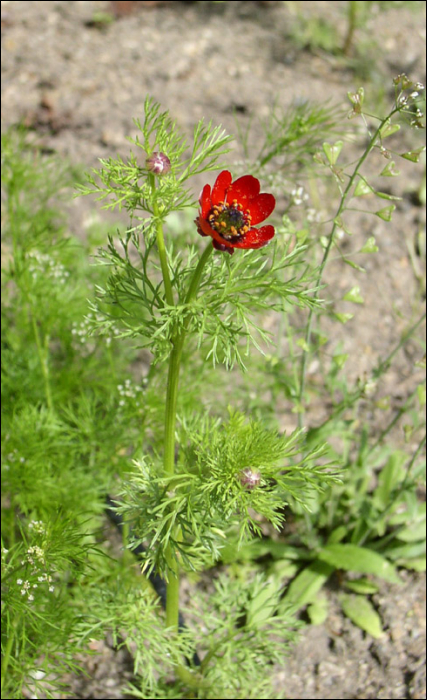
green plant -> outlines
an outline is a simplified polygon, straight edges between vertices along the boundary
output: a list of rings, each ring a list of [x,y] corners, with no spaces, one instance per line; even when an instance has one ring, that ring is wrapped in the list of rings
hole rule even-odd
[[[392,369],[394,360],[405,347],[416,339],[418,330],[425,322],[425,312],[411,319],[387,356],[380,359],[369,375],[358,378],[354,385],[349,384],[344,371],[352,357],[339,346],[324,351],[328,339],[317,310],[310,310],[308,322],[302,330],[289,316],[290,309],[284,306],[285,319],[282,328],[287,337],[287,358],[279,353],[270,357],[267,372],[274,404],[284,396],[297,414],[301,427],[313,396],[319,394],[332,407],[321,423],[307,430],[306,448],[324,441],[334,445],[335,460],[345,464],[342,486],[335,485],[313,498],[310,515],[302,512],[293,522],[291,536],[286,543],[268,542],[251,544],[238,555],[247,561],[269,553],[275,561],[269,570],[293,578],[284,596],[284,604],[308,607],[311,620],[319,622],[327,616],[327,607],[319,592],[332,575],[341,571],[349,574],[340,581],[358,597],[343,596],[343,610],[351,619],[375,636],[382,635],[381,622],[371,603],[359,597],[378,591],[376,584],[364,577],[373,575],[398,583],[395,565],[417,570],[425,569],[425,504],[418,502],[419,485],[425,480],[425,418],[425,379],[420,375],[415,388],[398,410],[392,410],[389,397],[378,396],[378,390]],[[288,217],[285,222],[289,234],[303,240],[315,256],[321,248],[321,260],[316,286],[321,288],[326,267],[334,250],[345,264],[363,274],[366,269],[354,261],[356,251],[342,255],[343,237],[351,235],[353,215],[362,209],[357,205],[360,197],[398,202],[398,197],[377,189],[363,172],[364,157],[349,169],[341,161],[346,148],[343,134],[342,140],[324,144],[315,157],[316,162],[329,169],[338,188],[339,200],[329,233],[316,237],[310,203],[304,201],[303,187],[295,204],[295,193],[289,192],[289,215],[299,216],[294,224]],[[403,153],[386,146],[384,142],[398,132],[402,124],[392,119],[405,114],[413,127],[420,128],[419,90],[424,88],[402,75],[395,78],[396,100],[394,110],[383,120],[364,113],[364,90],[349,94],[352,110],[349,116],[363,118],[370,140],[364,156],[377,153],[380,158],[377,170],[382,178],[398,177],[397,158],[419,162],[424,147]],[[307,368],[314,355],[319,356],[325,378],[322,389],[308,385]],[[412,454],[387,444],[387,437],[402,424],[405,442],[417,442]],[[363,421],[370,411],[390,416],[380,434]],[[286,156],[279,147],[265,166],[273,170],[276,183],[280,187],[281,161]],[[376,204],[368,210],[384,221],[391,221],[395,203],[379,208]],[[346,325],[354,315],[340,313],[337,299],[330,306],[329,317]],[[276,144],[285,143],[289,123],[278,115],[275,128],[279,133]],[[381,250],[372,236],[359,249],[359,253],[372,255]],[[359,286],[355,286],[342,298],[355,304],[364,303]],[[411,369],[415,377],[426,362],[419,360]],[[281,187],[289,188],[285,164]],[[265,413],[263,402],[256,402],[256,410]]]
[[[398,582],[398,566],[421,568],[423,510],[417,499],[425,426],[420,410],[425,400],[422,382],[380,430],[370,431],[364,416],[368,410],[387,410],[386,400],[374,393],[400,351],[415,341],[424,316],[414,314],[394,346],[369,374],[355,382],[346,376],[348,355],[338,343],[328,348],[326,334],[352,318],[340,302],[362,303],[362,291],[356,286],[334,298],[325,287],[325,275],[333,252],[346,268],[361,273],[356,254],[373,255],[380,246],[371,236],[349,253],[342,241],[349,233],[357,203],[369,197],[376,203],[369,211],[383,221],[391,220],[396,196],[380,187],[365,165],[380,159],[379,178],[395,176],[397,157],[388,145],[402,122],[420,128],[419,87],[402,74],[395,81],[395,100],[385,117],[374,117],[365,110],[363,89],[349,94],[352,118],[361,118],[369,136],[356,158],[336,110],[306,105],[283,115],[276,108],[252,173],[236,179],[221,164],[231,141],[221,128],[199,122],[189,147],[169,115],[149,98],[128,158],[105,159],[80,190],[98,196],[107,208],[128,211],[129,227],[109,234],[107,246],[97,252],[98,267],[87,265],[93,248],[70,237],[58,219],[58,161],[42,158],[21,134],[8,133],[3,140],[4,218],[6,249],[2,302],[3,382],[3,580],[2,684],[8,698],[41,691],[52,697],[88,642],[112,632],[116,646],[127,646],[135,658],[131,692],[138,697],[272,697],[274,692],[264,670],[280,658],[301,624],[295,614],[306,604],[313,622],[328,614],[317,594],[334,571],[346,571],[343,611],[375,636],[381,627],[366,597],[376,588],[375,575]],[[105,512],[120,526],[123,555],[113,554],[101,528]],[[415,451],[382,443],[402,420]],[[198,204],[191,193],[192,176],[220,169],[213,186],[205,184]],[[259,177],[280,194],[281,222],[264,223],[274,207],[274,194],[259,192]],[[278,405],[282,402],[300,425],[288,434],[278,428]],[[307,199],[306,182],[312,195],[328,202],[333,213],[319,219]],[[315,396],[329,409],[321,422],[313,425],[308,411]],[[182,605],[180,584],[184,575],[192,582],[191,605]],[[316,384],[307,370],[318,357],[323,381]],[[417,144],[401,154],[409,162],[420,159]],[[266,325],[273,316],[279,325],[267,332]],[[143,576],[131,552],[141,560]]]

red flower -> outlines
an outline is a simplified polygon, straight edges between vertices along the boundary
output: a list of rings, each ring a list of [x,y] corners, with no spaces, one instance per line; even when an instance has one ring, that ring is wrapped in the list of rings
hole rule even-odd
[[[204,185],[199,201],[200,205],[199,217],[195,220],[200,235],[213,237],[213,246],[218,250],[226,251],[233,255],[234,248],[249,249],[256,249],[264,246],[275,236],[275,228],[269,224],[255,229],[255,224],[261,223],[271,214],[275,206],[275,199],[273,195],[265,193],[260,193],[260,183],[256,178],[250,175],[246,175],[233,182],[231,173],[225,170],[219,174],[211,191],[210,185]]]

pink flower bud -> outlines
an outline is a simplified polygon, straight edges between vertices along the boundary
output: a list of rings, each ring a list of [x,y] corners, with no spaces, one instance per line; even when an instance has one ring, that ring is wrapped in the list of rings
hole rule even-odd
[[[148,170],[156,175],[163,175],[168,173],[171,168],[171,164],[169,159],[164,153],[160,152],[154,152],[146,159],[146,166]]]
[[[239,474],[239,479],[242,486],[247,490],[252,490],[260,485],[261,480],[261,476],[260,472],[254,469],[247,467],[242,470]]]

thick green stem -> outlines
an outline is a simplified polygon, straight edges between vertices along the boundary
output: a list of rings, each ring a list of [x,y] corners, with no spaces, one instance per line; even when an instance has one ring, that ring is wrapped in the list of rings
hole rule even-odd
[[[167,302],[170,306],[174,306],[174,300],[171,281],[169,273],[169,269],[163,231],[163,226],[157,202],[154,197],[153,210],[155,219],[156,231],[156,239],[160,261],[162,273],[165,289],[165,293]],[[152,190],[154,195],[156,187],[154,174],[149,176]]]
[[[165,422],[164,470],[166,476],[173,476],[175,465],[175,439],[176,417],[180,365],[186,333],[187,323],[184,328],[179,332],[172,341],[172,350],[170,355],[166,399]],[[179,569],[177,560],[171,546],[166,551],[167,562],[170,570],[169,580],[167,584],[166,621],[168,627],[178,629],[179,605]],[[213,246],[210,242],[201,257],[195,270],[186,296],[185,303],[190,303],[196,296],[204,267],[212,252]],[[174,533],[175,538],[179,536],[178,526]]]
[[[165,440],[164,463],[164,471],[167,476],[172,476],[174,472],[175,454],[175,436],[176,412],[180,364],[186,331],[182,331],[173,341],[173,346],[170,357],[167,385],[165,423]]]
[[[343,193],[335,216],[334,221],[322,259],[315,284],[316,289],[313,299],[318,300],[320,291],[319,288],[322,282],[324,270],[328,260],[335,238],[335,234],[339,224],[339,218],[344,211],[349,194],[364,162],[375,146],[380,136],[381,130],[384,126],[398,109],[394,109],[388,116],[381,121],[377,129],[371,139],[365,151],[359,161]],[[298,403],[301,405],[305,389],[306,372],[309,350],[312,335],[312,331],[315,309],[313,306],[309,313],[305,338],[305,348],[302,355]],[[300,428],[303,424],[303,416],[300,411],[298,418]]]

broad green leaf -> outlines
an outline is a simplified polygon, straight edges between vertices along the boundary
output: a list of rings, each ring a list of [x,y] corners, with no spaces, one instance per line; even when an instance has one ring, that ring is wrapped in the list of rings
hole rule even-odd
[[[415,523],[426,520],[426,503],[424,502],[420,503],[416,494],[412,492],[413,493],[406,493],[404,500],[406,507],[404,510],[397,501],[396,504],[397,507],[395,511],[389,518],[389,522],[391,526],[399,526],[406,527],[411,523]]]
[[[328,538],[328,544],[333,544],[341,542],[347,534],[348,530],[347,526],[341,525],[336,528],[336,529],[332,531]]]
[[[294,578],[300,568],[300,565],[285,559],[274,561],[268,568],[268,574],[275,577],[281,581],[288,579]]]
[[[292,547],[284,543],[265,538],[261,540],[257,539],[250,542],[243,543],[237,548],[235,544],[231,545],[226,544],[221,550],[221,558],[224,563],[232,563],[236,561],[252,561],[265,556],[270,556],[276,559],[284,559],[292,561],[297,561],[306,560],[310,558],[305,549]]]
[[[333,572],[335,567],[321,561],[315,561],[306,568],[292,581],[287,590],[283,599],[283,603],[295,605],[298,609],[313,601],[315,597]]]
[[[424,515],[424,518],[417,522],[412,523],[407,527],[401,530],[396,533],[396,538],[400,541],[411,543],[421,541],[426,538],[426,519]]]
[[[419,558],[409,559],[405,559],[397,560],[397,565],[412,570],[419,572],[426,572],[426,557],[421,557]]]
[[[320,625],[324,623],[328,616],[328,610],[329,606],[327,597],[322,594],[317,596],[315,601],[308,605],[307,610],[308,615],[312,625]]]
[[[426,402],[426,386],[424,383],[423,385],[419,385],[417,388],[417,395],[420,406],[421,407],[425,406]]]
[[[390,496],[393,491],[403,479],[405,475],[404,465],[406,461],[407,457],[402,451],[395,451],[389,458],[385,466],[381,471],[378,478],[378,485],[375,490],[373,496],[374,504],[382,510],[389,505]]]
[[[371,595],[378,592],[379,588],[376,584],[369,580],[365,578],[359,579],[345,582],[345,587],[350,590],[358,594],[365,595]]]
[[[364,304],[364,300],[360,293],[360,289],[358,286],[354,286],[343,298],[344,301],[350,301],[354,303],[360,304]]]
[[[387,548],[385,552],[388,558],[394,561],[405,559],[416,559],[420,557],[425,555],[426,551],[426,540],[420,542],[404,544],[400,546],[397,545]]]
[[[343,595],[340,599],[341,604],[344,614],[352,620],[352,622],[365,631],[373,637],[378,638],[382,637],[384,633],[382,628],[381,619],[370,601],[366,597],[357,595]]]
[[[360,251],[362,253],[374,253],[378,251],[379,249],[377,245],[376,246],[376,241],[375,237],[370,237]]]
[[[382,209],[375,212],[374,211],[375,215],[382,219],[386,221],[391,221],[393,213],[395,209],[395,205],[390,205],[390,206],[382,208]]]
[[[318,558],[336,568],[367,574],[375,575],[393,583],[400,583],[400,579],[396,571],[394,566],[381,555],[369,549],[352,544],[332,544],[324,547],[318,554]]]
[[[323,143],[322,147],[328,161],[331,165],[335,165],[336,162],[341,152],[343,145],[343,141],[339,140],[333,144],[330,144],[326,142]]]

